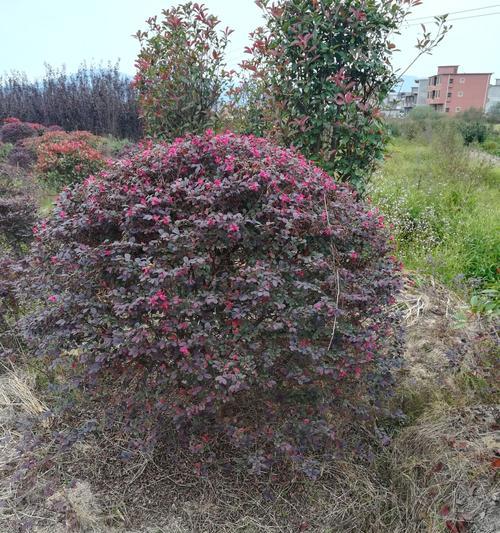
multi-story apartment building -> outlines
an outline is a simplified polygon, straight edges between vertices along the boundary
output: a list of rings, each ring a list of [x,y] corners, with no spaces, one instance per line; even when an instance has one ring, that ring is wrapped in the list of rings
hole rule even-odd
[[[486,112],[490,111],[492,107],[496,104],[500,103],[500,79],[496,79],[494,85],[490,85],[488,92],[488,97],[486,107]]]
[[[428,79],[427,98],[427,104],[437,111],[444,112],[451,114],[456,114],[471,108],[475,108],[484,110],[487,102],[489,85],[491,73],[458,73],[458,66],[440,66],[436,75],[433,76]]]
[[[403,105],[404,113],[407,114],[417,105],[418,93],[418,86],[411,87],[411,91],[402,93],[402,101]]]
[[[385,116],[398,117],[402,117],[406,115],[417,105],[418,87],[416,86],[411,88],[411,91],[403,92],[392,92],[388,94],[383,103],[382,111]]]
[[[419,79],[417,79],[414,81],[418,84],[417,97],[416,105],[419,106],[423,105],[427,105],[428,83],[428,78],[423,78]]]

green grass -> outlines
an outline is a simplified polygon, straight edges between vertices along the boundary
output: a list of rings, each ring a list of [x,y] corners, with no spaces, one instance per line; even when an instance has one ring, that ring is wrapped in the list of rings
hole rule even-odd
[[[128,139],[119,139],[109,135],[99,137],[99,144],[98,148],[101,153],[108,158],[112,158],[118,156],[121,152],[132,144]]]
[[[472,291],[488,288],[498,293],[499,285],[498,268],[500,257],[500,167],[494,167],[469,154],[459,138],[451,132],[447,132],[442,139],[426,144],[399,138],[393,140],[389,147],[388,156],[380,172],[373,178],[370,188],[370,196],[393,225],[399,254],[407,268],[426,275],[431,275],[443,283],[470,295]]]
[[[0,141],[0,163],[2,163],[6,161],[9,155],[13,148],[13,145],[9,143],[1,143]]]
[[[49,215],[52,210],[57,197],[57,192],[47,189],[43,189],[40,198],[40,214],[44,217]]]

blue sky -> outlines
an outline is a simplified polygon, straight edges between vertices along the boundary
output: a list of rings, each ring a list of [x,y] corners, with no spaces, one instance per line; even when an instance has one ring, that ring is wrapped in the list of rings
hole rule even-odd
[[[42,75],[45,62],[55,66],[65,65],[72,71],[83,61],[92,62],[120,60],[122,71],[132,75],[134,61],[138,48],[137,42],[130,36],[140,28],[145,28],[143,20],[178,2],[170,0],[0,0],[0,73],[10,70],[23,70],[31,77]],[[453,12],[495,6],[491,8],[453,15],[449,18],[474,17],[456,21],[454,29],[433,55],[423,57],[411,68],[410,73],[420,77],[433,74],[438,64],[459,64],[462,71],[491,72],[500,78],[500,14],[484,16],[489,13],[500,13],[500,1],[484,0],[424,0],[424,4],[416,9],[410,18],[418,19],[446,12]],[[206,7],[221,18],[224,24],[235,30],[228,54],[229,65],[234,66],[244,57],[243,48],[248,42],[248,33],[261,23],[260,12],[253,0],[205,0]],[[396,42],[401,50],[395,61],[396,67],[405,67],[416,54],[413,47],[419,28],[416,24],[403,28],[403,35],[397,38]]]
[[[66,64],[69,70],[76,68],[83,60],[96,62],[121,59],[122,71],[129,73],[134,73],[134,62],[138,49],[138,43],[132,36],[139,28],[145,29],[144,21],[150,16],[160,14],[162,10],[178,3],[170,0],[0,0],[0,73],[10,69],[26,71],[29,76],[37,76],[44,72],[44,62],[57,66]],[[235,29],[227,56],[233,65],[237,65],[243,56],[243,49],[248,43],[248,34],[261,23],[260,12],[252,0],[210,0],[204,2],[212,13],[218,15],[224,25]]]

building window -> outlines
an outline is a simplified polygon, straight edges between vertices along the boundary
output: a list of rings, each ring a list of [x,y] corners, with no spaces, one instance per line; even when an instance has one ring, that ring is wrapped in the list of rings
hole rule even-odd
[[[448,107],[446,107],[445,110],[448,114],[450,112],[450,108]]]
[[[451,92],[448,92],[447,95],[448,98],[451,98],[452,94]]]
[[[464,84],[465,82],[465,77],[464,79],[463,77],[459,79],[460,84]]]
[[[460,112],[461,111],[461,107],[456,107],[456,112]]]
[[[457,95],[459,96],[457,97],[463,97],[463,93],[464,95],[463,91],[458,91]]]
[[[452,84],[454,80],[453,78],[450,78],[449,81],[450,84]]]

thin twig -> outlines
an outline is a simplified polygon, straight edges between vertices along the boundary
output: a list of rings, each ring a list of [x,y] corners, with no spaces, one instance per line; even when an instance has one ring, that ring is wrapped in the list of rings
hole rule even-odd
[[[337,292],[336,299],[336,313],[338,310],[340,295],[340,280],[339,269],[336,267]],[[331,349],[336,329],[337,321],[337,312],[334,317],[334,321],[331,335],[328,347],[328,352]],[[326,192],[323,196],[327,223],[328,227],[331,228],[331,226],[327,204],[326,197]],[[334,246],[330,243],[330,248],[334,265],[336,261],[335,256]]]
[[[340,282],[339,271],[338,268],[336,272],[337,280],[337,290],[336,305],[338,311],[338,307],[340,295]],[[332,345],[335,333],[337,321],[337,314],[335,314],[334,318],[334,322],[331,336],[330,341],[328,347],[328,351],[330,350]]]

